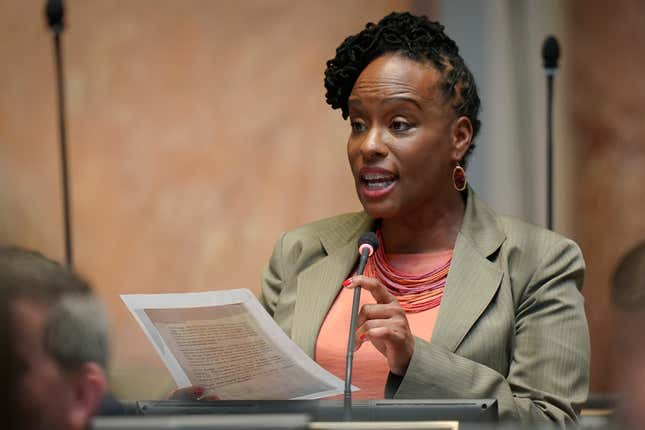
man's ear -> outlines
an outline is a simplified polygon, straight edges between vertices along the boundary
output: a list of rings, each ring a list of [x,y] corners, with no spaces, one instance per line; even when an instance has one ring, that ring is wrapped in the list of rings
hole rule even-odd
[[[69,420],[72,429],[84,429],[88,428],[89,422],[93,415],[97,413],[102,400],[107,390],[107,378],[105,373],[101,366],[93,361],[82,364],[81,368],[75,371],[70,375],[72,386],[72,406],[69,411]]]
[[[473,135],[473,129],[472,124],[469,118],[465,116],[461,116],[454,121],[452,127],[452,135],[453,155],[454,161],[458,161],[462,160],[471,144]]]

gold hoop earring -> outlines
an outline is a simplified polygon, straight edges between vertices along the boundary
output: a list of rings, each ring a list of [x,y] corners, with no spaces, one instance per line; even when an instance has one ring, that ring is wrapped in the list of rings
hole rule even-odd
[[[454,169],[452,175],[454,189],[460,192],[466,189],[466,174],[464,169],[458,163]]]

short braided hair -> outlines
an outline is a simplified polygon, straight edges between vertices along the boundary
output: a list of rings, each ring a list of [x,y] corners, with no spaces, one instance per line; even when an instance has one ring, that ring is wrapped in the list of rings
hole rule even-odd
[[[473,141],[482,125],[478,117],[481,105],[474,77],[459,54],[459,50],[455,42],[445,34],[443,25],[430,20],[425,16],[416,16],[407,12],[401,13],[394,12],[381,19],[377,24],[368,23],[363,31],[346,38],[336,50],[336,56],[327,62],[324,82],[326,90],[326,102],[334,109],[341,109],[343,118],[348,119],[348,99],[359,75],[370,62],[384,54],[393,53],[402,55],[419,62],[429,62],[442,75],[441,89],[445,98],[451,102],[456,115],[468,117],[473,126]],[[472,142],[462,161],[463,165],[476,145]]]

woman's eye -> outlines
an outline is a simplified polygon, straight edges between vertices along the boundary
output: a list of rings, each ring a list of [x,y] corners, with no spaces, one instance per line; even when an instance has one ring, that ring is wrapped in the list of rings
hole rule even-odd
[[[356,121],[353,121],[350,123],[351,125],[352,132],[357,133],[359,133],[365,130],[365,126],[364,123]]]
[[[411,128],[411,124],[405,121],[399,120],[393,120],[391,124],[391,129],[398,132],[405,131],[409,130]]]

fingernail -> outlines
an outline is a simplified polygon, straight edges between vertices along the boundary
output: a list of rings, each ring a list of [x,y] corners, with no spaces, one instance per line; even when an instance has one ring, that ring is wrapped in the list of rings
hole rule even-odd
[[[193,390],[193,395],[196,396],[201,396],[203,393],[203,388],[199,387],[195,387]]]
[[[345,287],[348,287],[352,282],[351,278],[346,280],[341,284]]]
[[[367,338],[366,334],[364,333],[360,335],[359,338],[361,341],[365,341]]]

